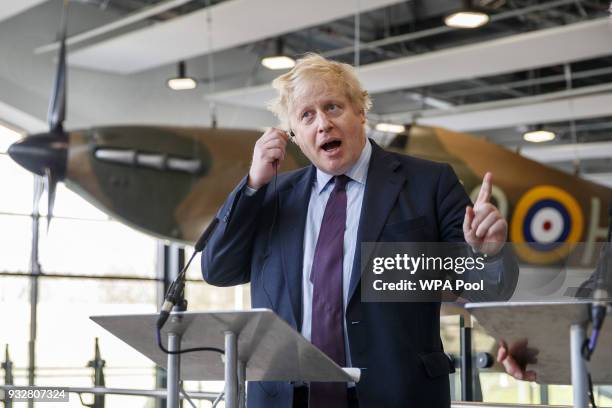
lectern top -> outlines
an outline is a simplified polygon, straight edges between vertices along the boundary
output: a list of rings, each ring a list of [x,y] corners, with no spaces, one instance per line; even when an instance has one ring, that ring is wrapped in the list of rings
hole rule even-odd
[[[466,307],[489,334],[498,339],[504,339],[511,346],[527,339],[527,353],[536,355],[537,363],[528,367],[537,373],[537,382],[545,384],[571,384],[570,337],[570,327],[574,324],[584,324],[588,321],[590,302],[581,300],[574,301],[512,302],[468,303]],[[594,382],[598,384],[612,384],[612,372],[610,368],[612,360],[612,323],[607,318],[599,339],[598,346],[591,359],[590,370]]]
[[[212,347],[224,349],[224,333],[230,330],[238,336],[238,360],[246,362],[246,379],[250,381],[330,381],[349,382],[354,380],[351,376],[269,309],[254,309],[246,311],[192,312],[173,312],[162,330],[162,340],[167,347],[167,335],[171,333],[181,335],[181,348]],[[92,316],[91,319],[160,366],[167,368],[167,355],[161,351],[157,345],[155,331],[158,314],[134,314],[132,315]],[[189,352],[181,355],[181,378],[185,380],[224,380],[224,365],[220,353],[210,352]]]

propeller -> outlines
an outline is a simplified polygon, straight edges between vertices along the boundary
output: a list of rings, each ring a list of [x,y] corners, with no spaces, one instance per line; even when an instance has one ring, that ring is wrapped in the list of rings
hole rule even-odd
[[[47,227],[48,231],[52,217],[57,183],[64,179],[66,171],[68,140],[68,135],[63,128],[63,123],[65,119],[66,101],[66,38],[68,11],[68,0],[64,0],[62,11],[60,38],[60,45],[56,73],[48,108],[47,119],[49,132],[30,135],[9,147],[8,153],[12,159],[28,170],[44,178],[44,187],[47,191],[48,200]]]
[[[62,131],[65,117],[66,101],[66,38],[67,22],[68,0],[64,0],[62,12],[60,39],[60,45],[58,57],[58,62],[55,79],[53,86],[52,93],[49,103],[47,117],[48,124],[51,131],[57,130]]]

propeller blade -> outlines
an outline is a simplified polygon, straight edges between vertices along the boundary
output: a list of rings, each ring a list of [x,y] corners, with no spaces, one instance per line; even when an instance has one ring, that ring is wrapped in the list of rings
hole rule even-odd
[[[50,168],[45,168],[45,177],[46,187],[48,195],[47,223],[47,231],[48,233],[51,221],[53,215],[53,211],[55,198],[56,188],[58,180],[57,176],[54,173]]]
[[[35,220],[37,220],[35,228],[33,229],[32,244],[30,257],[31,273],[38,273],[40,272],[38,236],[39,236],[39,222],[38,222],[40,211],[40,204],[43,193],[45,189],[45,178],[35,174],[34,179],[33,210],[33,215],[35,216]]]
[[[68,0],[64,0],[61,27],[60,39],[61,43],[58,56],[58,62],[57,69],[52,91],[52,95],[49,104],[47,118],[50,131],[58,130],[62,130],[65,117],[66,103],[66,41]]]
[[[34,183],[33,206],[33,214],[39,214],[40,210],[40,203],[45,187],[44,181],[42,177],[35,175],[34,179]]]

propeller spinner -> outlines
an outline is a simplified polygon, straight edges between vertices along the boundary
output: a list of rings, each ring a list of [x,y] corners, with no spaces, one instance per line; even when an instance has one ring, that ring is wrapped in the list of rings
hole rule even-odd
[[[49,127],[49,132],[31,135],[10,146],[8,152],[11,158],[26,169],[45,178],[45,185],[48,195],[47,229],[49,227],[53,213],[53,209],[57,182],[63,180],[66,172],[68,137],[63,128],[63,123],[65,119],[66,103],[66,37],[68,0],[64,0],[61,24],[60,44],[56,74],[48,109],[47,120]]]

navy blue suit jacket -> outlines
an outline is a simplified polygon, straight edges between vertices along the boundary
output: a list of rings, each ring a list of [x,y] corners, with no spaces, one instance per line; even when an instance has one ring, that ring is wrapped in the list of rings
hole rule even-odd
[[[373,148],[364,195],[355,256],[346,311],[347,329],[353,366],[363,368],[361,380],[356,384],[360,408],[379,407],[416,407],[441,408],[450,406],[449,375],[452,369],[440,339],[440,303],[361,303],[359,243],[376,241],[453,242],[464,240],[462,225],[466,206],[472,204],[450,166],[385,151],[372,142]],[[270,234],[275,211],[276,194],[271,183],[252,196],[244,195],[245,178],[233,191],[218,213],[220,222],[202,257],[203,278],[212,285],[227,286],[251,282],[252,307],[270,308],[297,330],[301,330],[302,302],[301,293],[304,231],[309,199],[316,169],[311,166],[278,176],[277,186],[279,203],[274,232]],[[285,382],[248,383],[248,407],[253,408],[290,408],[292,403],[293,385]]]

